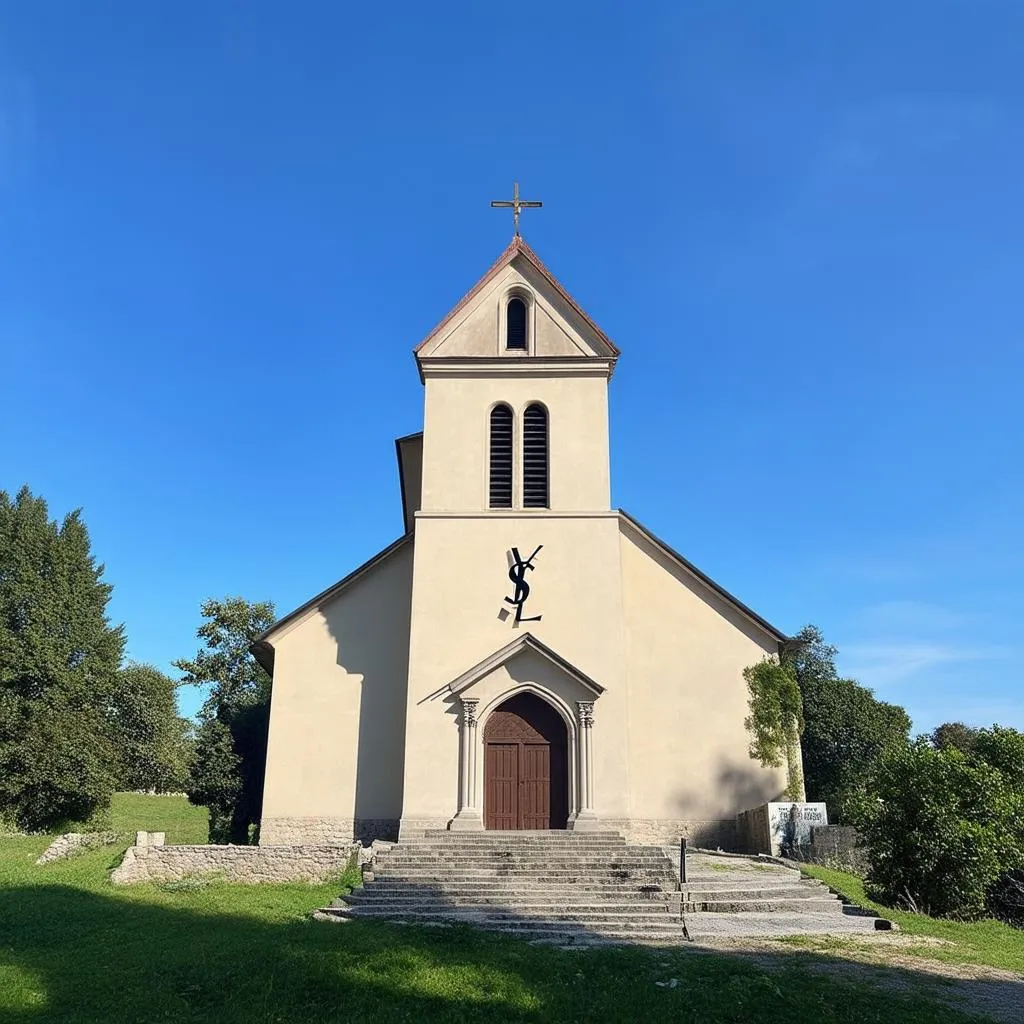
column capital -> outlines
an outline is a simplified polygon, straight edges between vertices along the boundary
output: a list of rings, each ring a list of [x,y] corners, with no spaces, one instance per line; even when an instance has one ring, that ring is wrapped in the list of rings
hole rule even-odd
[[[590,701],[577,701],[578,716],[580,724],[583,728],[588,729],[592,727],[594,723],[594,702]]]
[[[467,726],[475,726],[477,722],[477,710],[479,702],[479,698],[461,698],[462,716],[463,724]]]

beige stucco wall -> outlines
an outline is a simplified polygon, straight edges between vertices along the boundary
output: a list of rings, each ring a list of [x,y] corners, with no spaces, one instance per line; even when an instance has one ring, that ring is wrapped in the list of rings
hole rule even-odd
[[[388,820],[394,826],[401,813],[406,691],[413,551],[408,542],[327,603],[291,625],[282,636],[274,637],[275,661],[261,835],[261,845],[306,841],[339,841],[352,836],[354,823],[363,822],[367,834],[385,834]]]
[[[777,641],[661,552],[623,520],[621,548],[627,675],[630,694],[629,732],[631,749],[644,751],[630,765],[630,804],[632,817],[647,821],[684,822],[732,821],[738,812],[776,798],[787,784],[784,769],[765,769],[748,755],[749,738],[743,723],[748,711],[743,668],[777,651]]]
[[[524,364],[520,375],[504,374],[492,377],[475,375],[427,377],[426,386],[421,508],[424,512],[482,510],[487,506],[489,415],[494,405],[502,401],[512,407],[515,418],[514,480],[514,506],[521,505],[520,484],[522,457],[522,414],[530,402],[542,402],[548,409],[550,508],[560,511],[608,510],[610,502],[610,488],[606,373],[599,368],[578,370],[573,375],[546,377]]]
[[[403,822],[403,828],[445,825],[456,811],[459,764],[457,701],[426,698],[508,643],[518,634],[503,598],[512,594],[506,552],[515,545],[525,558],[541,543],[535,570],[527,576],[532,590],[523,614],[542,616],[542,620],[520,625],[607,690],[595,703],[595,715],[600,723],[594,750],[595,787],[601,794],[597,809],[619,818],[628,813],[627,767],[629,760],[617,517],[613,512],[573,518],[540,512],[531,515],[417,516]],[[517,684],[551,685],[551,667],[523,655],[507,668]],[[491,684],[482,689],[490,700]]]
[[[490,279],[480,290],[419,353],[423,357],[500,357],[514,360],[534,356],[551,357],[555,356],[608,355],[606,346],[596,338],[595,332],[526,260],[519,256]],[[505,304],[513,294],[527,302],[527,349],[523,352],[505,350]]]

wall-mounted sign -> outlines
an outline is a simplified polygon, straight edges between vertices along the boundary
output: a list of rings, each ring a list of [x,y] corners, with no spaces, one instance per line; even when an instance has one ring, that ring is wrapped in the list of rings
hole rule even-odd
[[[826,803],[789,802],[791,803],[774,802],[767,803],[771,853],[776,856],[796,857],[800,848],[809,846],[811,839],[811,827],[822,826],[828,825]]]
[[[517,547],[510,548],[510,566],[508,575],[515,588],[513,596],[504,598],[505,602],[515,607],[514,625],[526,621],[540,621],[542,616],[538,615],[530,617],[523,616],[524,605],[530,594],[530,587],[526,579],[526,572],[535,568],[533,561],[544,545],[539,545],[528,558],[523,559]]]

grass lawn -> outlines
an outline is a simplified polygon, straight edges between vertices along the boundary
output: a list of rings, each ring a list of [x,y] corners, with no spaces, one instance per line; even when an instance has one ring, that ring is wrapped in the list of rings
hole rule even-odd
[[[219,883],[113,887],[106,878],[123,849],[114,845],[37,868],[33,861],[49,842],[45,836],[0,838],[0,1020],[5,1024],[64,1022],[204,1022],[463,1021],[628,1021],[773,1022],[788,1020],[954,1024],[972,1019],[939,1003],[934,984],[911,971],[892,972],[900,984],[883,988],[814,969],[816,954],[781,950],[752,959],[734,954],[636,948],[575,951],[536,946],[467,929],[425,929],[366,922],[331,924],[310,921],[309,912],[336,896],[343,884],[242,886]],[[132,831],[138,826],[168,832],[168,839],[195,839],[203,824],[191,810],[164,797],[119,798],[113,813],[119,830]],[[676,988],[655,984],[675,978]]]
[[[114,795],[110,810],[110,830],[119,834],[132,835],[137,831],[164,831],[167,844],[205,844],[208,839],[208,814],[205,808],[193,806],[182,796],[155,796],[133,793],[119,793]]]
[[[867,899],[862,879],[852,874],[812,865],[801,865],[806,874],[819,879],[856,904],[869,908],[898,923],[906,936],[919,936],[945,940],[949,945],[922,945],[915,951],[929,958],[948,962],[985,965],[1024,973],[1024,932],[994,920],[965,923],[934,919],[924,915],[891,910]],[[904,952],[915,952],[913,945],[906,945]]]

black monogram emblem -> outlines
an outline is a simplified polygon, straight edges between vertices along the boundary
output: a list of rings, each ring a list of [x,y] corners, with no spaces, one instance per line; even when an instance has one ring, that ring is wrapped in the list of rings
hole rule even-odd
[[[508,575],[515,588],[513,598],[505,597],[505,602],[516,607],[514,623],[518,624],[524,621],[541,621],[541,615],[530,617],[523,617],[523,607],[530,594],[530,587],[526,579],[526,572],[535,568],[533,561],[544,545],[538,545],[532,554],[524,560],[515,546],[511,550],[512,560]]]

